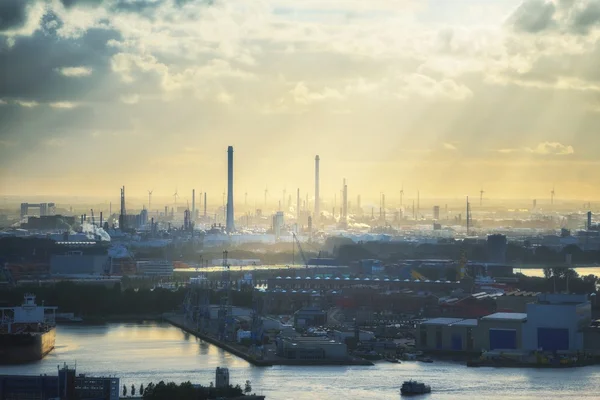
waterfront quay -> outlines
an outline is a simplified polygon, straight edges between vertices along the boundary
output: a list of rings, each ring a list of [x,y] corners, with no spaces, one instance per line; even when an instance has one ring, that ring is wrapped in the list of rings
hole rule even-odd
[[[272,346],[259,354],[251,352],[249,348],[232,342],[225,342],[221,340],[214,334],[208,331],[202,331],[198,330],[195,323],[185,320],[184,315],[174,314],[166,314],[162,316],[164,320],[188,333],[193,335],[202,340],[219,347],[228,352],[243,359],[251,364],[255,366],[264,367],[280,365],[296,366],[319,366],[371,366],[374,364],[369,361],[361,358],[349,356],[343,359],[288,359],[277,356]]]

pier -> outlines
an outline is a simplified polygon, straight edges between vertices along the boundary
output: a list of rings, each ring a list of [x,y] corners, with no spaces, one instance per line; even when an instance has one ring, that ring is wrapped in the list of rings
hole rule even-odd
[[[287,359],[274,356],[271,356],[266,359],[260,359],[250,354],[246,348],[235,343],[225,343],[209,333],[201,332],[185,320],[183,315],[171,314],[164,314],[163,319],[173,325],[193,335],[202,340],[219,347],[241,358],[255,366],[264,367],[277,365],[302,366],[370,366],[374,365],[371,361],[349,356],[348,359],[342,360],[327,359],[319,360],[309,360]]]

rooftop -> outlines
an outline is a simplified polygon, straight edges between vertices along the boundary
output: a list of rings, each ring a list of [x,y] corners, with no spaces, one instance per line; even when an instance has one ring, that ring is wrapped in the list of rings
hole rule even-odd
[[[478,320],[476,319],[466,319],[453,324],[451,325],[454,326],[459,326],[476,327],[478,324]]]
[[[441,317],[439,318],[435,318],[427,320],[421,323],[423,325],[449,325],[454,324],[463,320],[464,319],[458,318],[447,318]]]
[[[527,321],[527,313],[515,313],[503,312],[499,312],[489,315],[485,316],[481,318],[482,320],[501,321]]]

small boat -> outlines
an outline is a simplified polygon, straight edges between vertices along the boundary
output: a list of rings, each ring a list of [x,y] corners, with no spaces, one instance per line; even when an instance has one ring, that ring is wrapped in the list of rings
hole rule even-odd
[[[431,358],[425,357],[426,358],[421,358],[419,361],[426,363],[433,363],[433,360]]]
[[[403,382],[401,389],[400,388],[401,395],[419,395],[424,394],[431,393],[431,387],[422,383],[410,380]]]
[[[400,363],[400,362],[397,358],[387,357],[386,356],[385,361],[392,363]]]

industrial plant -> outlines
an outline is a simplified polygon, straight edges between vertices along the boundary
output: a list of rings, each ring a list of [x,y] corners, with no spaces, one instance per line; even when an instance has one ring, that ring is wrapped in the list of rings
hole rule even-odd
[[[426,210],[419,189],[408,208],[403,186],[395,205],[388,193],[379,193],[377,206],[364,202],[364,195],[356,193],[356,203],[350,202],[351,179],[341,176],[339,188],[330,198],[322,196],[320,155],[314,156],[314,193],[303,194],[300,187],[268,203],[268,189],[264,193],[264,205],[251,211],[245,192],[243,206],[234,195],[234,148],[227,147],[226,189],[221,204],[211,203],[208,192],[191,189],[191,201],[181,205],[178,190],[173,195],[173,204],[153,204],[154,189],[148,191],[147,205],[132,206],[123,185],[118,208],[92,208],[76,214],[72,207],[54,203],[22,203],[15,222],[0,233],[3,286],[16,288],[33,284],[50,286],[60,282],[112,286],[123,282],[182,293],[180,309],[162,316],[169,322],[258,366],[275,365],[370,365],[376,360],[424,359],[429,355],[459,354],[470,358],[469,365],[581,365],[598,361],[596,341],[599,304],[595,299],[596,279],[581,278],[587,265],[600,261],[600,233],[589,204],[577,211],[541,210],[534,200],[532,209],[493,209],[485,205],[483,188],[475,207],[467,196],[451,204],[436,201]],[[544,278],[527,275],[542,268]],[[567,358],[585,353],[585,358]],[[550,204],[555,205],[554,188]]]

